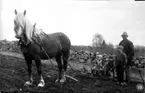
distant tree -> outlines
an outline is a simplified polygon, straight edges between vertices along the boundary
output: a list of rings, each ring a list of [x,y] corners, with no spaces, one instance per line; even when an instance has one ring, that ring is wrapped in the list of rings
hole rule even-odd
[[[106,45],[109,46],[107,47],[114,48],[114,45],[111,43],[110,43]]]
[[[145,46],[137,45],[133,48],[135,48],[135,52],[145,52]]]
[[[102,35],[98,33],[96,33],[93,37],[92,42],[92,46],[95,47],[100,47],[102,44],[104,39]]]
[[[103,40],[102,45],[103,49],[106,45],[106,44],[105,40]]]

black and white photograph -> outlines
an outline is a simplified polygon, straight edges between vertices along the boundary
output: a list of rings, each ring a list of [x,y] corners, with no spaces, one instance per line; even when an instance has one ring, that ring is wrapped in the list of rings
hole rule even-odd
[[[0,0],[0,93],[145,93],[145,4],[144,0]]]

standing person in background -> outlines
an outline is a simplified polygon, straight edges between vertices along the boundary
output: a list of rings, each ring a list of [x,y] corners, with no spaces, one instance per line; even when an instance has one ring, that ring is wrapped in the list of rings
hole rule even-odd
[[[116,68],[117,80],[118,82],[117,83],[122,85],[126,85],[126,83],[124,81],[124,68],[127,63],[127,59],[126,55],[123,51],[123,46],[118,46],[117,48],[116,61]]]
[[[123,50],[127,57],[126,71],[126,82],[129,83],[130,83],[129,74],[129,69],[132,64],[132,62],[134,54],[134,47],[133,43],[129,40],[127,38],[128,36],[126,32],[122,32],[124,33],[121,35],[123,39],[119,44],[119,45],[123,46]]]

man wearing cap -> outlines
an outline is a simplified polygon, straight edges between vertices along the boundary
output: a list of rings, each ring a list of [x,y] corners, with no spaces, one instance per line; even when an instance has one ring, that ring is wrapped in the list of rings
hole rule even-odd
[[[132,64],[132,60],[134,55],[134,47],[133,43],[129,40],[126,38],[128,37],[127,32],[123,32],[123,34],[121,35],[123,39],[119,44],[119,45],[123,46],[123,50],[127,57],[127,61],[126,70],[126,75],[127,73],[126,77],[126,81],[129,83],[130,82],[129,77],[129,68]]]

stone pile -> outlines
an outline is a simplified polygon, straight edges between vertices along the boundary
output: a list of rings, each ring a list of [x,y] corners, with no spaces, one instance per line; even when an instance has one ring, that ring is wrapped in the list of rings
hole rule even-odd
[[[109,60],[109,56],[111,58],[112,56],[115,61],[114,57],[115,59],[115,55],[109,54],[104,53],[102,54],[98,52],[82,51],[84,50],[78,51],[72,51],[71,49],[69,60],[78,61],[82,63],[92,63],[90,64],[94,63],[98,62],[96,63],[104,65],[109,62],[110,58]],[[145,66],[145,57],[140,56],[138,57],[134,57],[133,62],[133,64],[132,65],[140,68],[144,68]]]
[[[98,52],[92,52],[87,50],[83,50],[77,51],[70,50],[70,53],[69,60],[81,62],[80,63],[96,64],[99,66],[103,67],[102,68],[107,64],[108,64],[108,63],[110,59],[108,58],[112,56],[115,57],[115,55],[113,55],[104,53],[102,54]],[[18,41],[13,41],[1,40],[0,43],[0,51],[5,51],[16,52],[20,53],[21,51],[19,46],[18,45]],[[145,66],[145,57],[139,56],[140,57],[135,57],[133,60],[133,65],[140,68],[144,68]]]
[[[2,40],[1,42],[0,40],[0,51],[4,51],[17,52],[21,52],[19,47],[17,43],[19,42],[17,41],[11,41],[11,42],[6,40]]]

